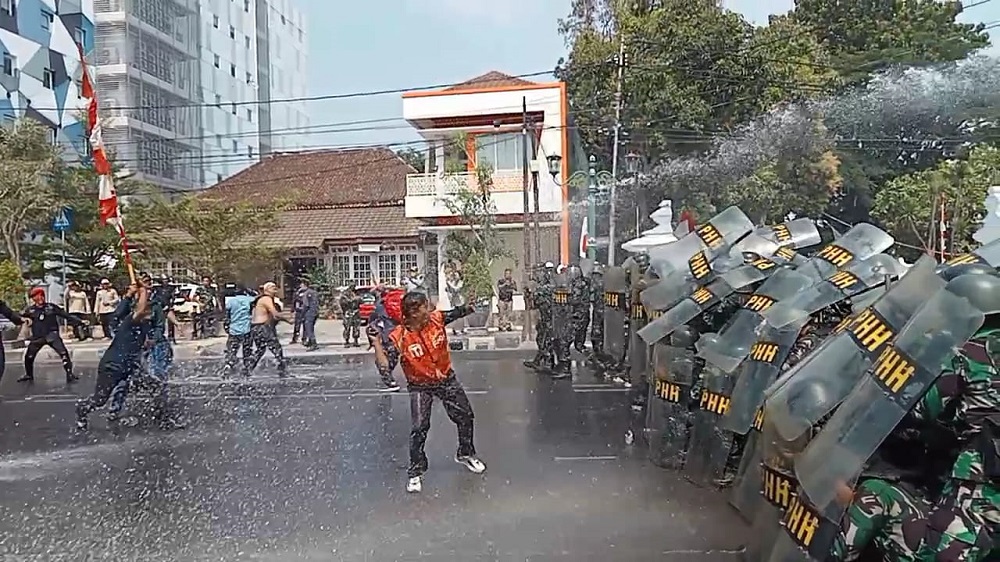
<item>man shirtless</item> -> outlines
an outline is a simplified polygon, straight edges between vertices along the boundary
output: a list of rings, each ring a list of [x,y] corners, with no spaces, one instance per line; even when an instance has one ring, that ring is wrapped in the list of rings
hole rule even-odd
[[[283,378],[287,376],[287,365],[280,342],[277,335],[276,324],[280,321],[293,325],[293,321],[288,313],[281,312],[276,308],[275,297],[278,291],[276,284],[271,281],[262,286],[262,292],[253,303],[250,333],[250,338],[254,349],[252,355],[246,363],[246,374],[250,375],[264,355],[265,351],[270,351],[277,361],[279,377]]]

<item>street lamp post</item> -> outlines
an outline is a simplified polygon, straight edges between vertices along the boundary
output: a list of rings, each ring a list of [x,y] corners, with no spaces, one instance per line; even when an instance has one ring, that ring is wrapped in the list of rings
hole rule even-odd
[[[642,157],[636,153],[631,151],[625,156],[627,172],[632,177],[634,199],[636,206],[636,236],[639,237],[642,230],[642,222],[647,215],[645,207],[645,192],[640,188],[639,181],[639,176],[642,165]]]
[[[596,157],[592,155],[589,158],[589,167],[587,172],[579,171],[574,172],[568,179],[567,184],[572,187],[579,187],[586,180],[588,201],[587,220],[587,258],[592,262],[596,261],[596,242],[595,237],[597,218],[596,209],[599,195],[607,194],[609,187],[613,181],[613,177],[609,172],[596,170]],[[557,154],[547,156],[548,165],[550,174],[557,185],[561,185],[558,179],[561,168],[562,157]]]

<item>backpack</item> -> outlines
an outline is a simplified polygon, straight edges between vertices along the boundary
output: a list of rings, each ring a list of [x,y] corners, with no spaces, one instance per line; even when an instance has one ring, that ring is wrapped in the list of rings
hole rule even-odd
[[[381,302],[384,308],[386,315],[396,324],[402,324],[402,301],[406,291],[402,289],[392,289],[387,291],[382,295]]]

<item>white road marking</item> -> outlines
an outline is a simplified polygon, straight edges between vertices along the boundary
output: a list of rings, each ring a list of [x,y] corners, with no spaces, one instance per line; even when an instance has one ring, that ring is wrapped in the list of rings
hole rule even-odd
[[[571,457],[554,457],[554,460],[558,462],[563,461],[582,461],[587,460],[606,461],[617,460],[618,456],[575,456]]]

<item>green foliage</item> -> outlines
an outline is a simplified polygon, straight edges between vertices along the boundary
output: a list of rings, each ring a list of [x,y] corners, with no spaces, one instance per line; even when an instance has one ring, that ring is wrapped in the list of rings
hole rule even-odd
[[[154,257],[171,260],[175,263],[219,280],[224,279],[239,280],[257,276],[261,270],[275,270],[277,266],[277,253],[264,245],[264,235],[278,226],[278,209],[259,209],[245,203],[226,207],[193,195],[172,202],[156,196],[147,204],[135,210],[143,216],[144,232],[134,236],[139,247]]]
[[[453,232],[448,235],[446,245],[446,258],[461,264],[463,287],[466,298],[471,302],[474,297],[482,298],[493,294],[493,281],[491,277],[491,267],[494,261],[509,254],[499,237],[496,227],[496,208],[490,195],[493,183],[493,170],[487,166],[478,166],[476,171],[474,184],[443,201],[447,208],[461,218],[463,223],[471,227],[470,231]]]
[[[26,303],[26,288],[25,283],[20,271],[16,264],[9,260],[2,260],[0,263],[0,299],[6,303],[15,310],[21,309]]]
[[[17,122],[12,128],[0,128],[0,207],[3,211],[0,215],[0,235],[6,255],[19,269],[23,266],[22,249],[26,234],[32,231],[44,232],[48,230],[48,224],[59,207],[59,202],[51,180],[63,165],[56,147],[49,142],[45,128],[33,120],[25,119]]]
[[[310,268],[304,273],[302,277],[318,294],[320,302],[320,306],[325,309],[334,310],[337,305],[337,298],[339,294],[339,288],[343,286],[348,281],[340,276],[336,271],[324,265],[317,265]]]
[[[990,146],[979,146],[970,151],[967,158],[941,161],[937,166],[897,177],[889,181],[876,195],[872,212],[900,241],[932,252],[940,250],[938,222],[942,208],[952,225],[953,234],[946,242],[949,252],[958,252],[976,245],[971,236],[977,229],[984,212],[984,201],[990,186],[1000,184],[1000,149]]]
[[[398,156],[412,167],[418,172],[423,172],[425,168],[425,154],[422,152],[410,147],[406,147],[395,151]]]

